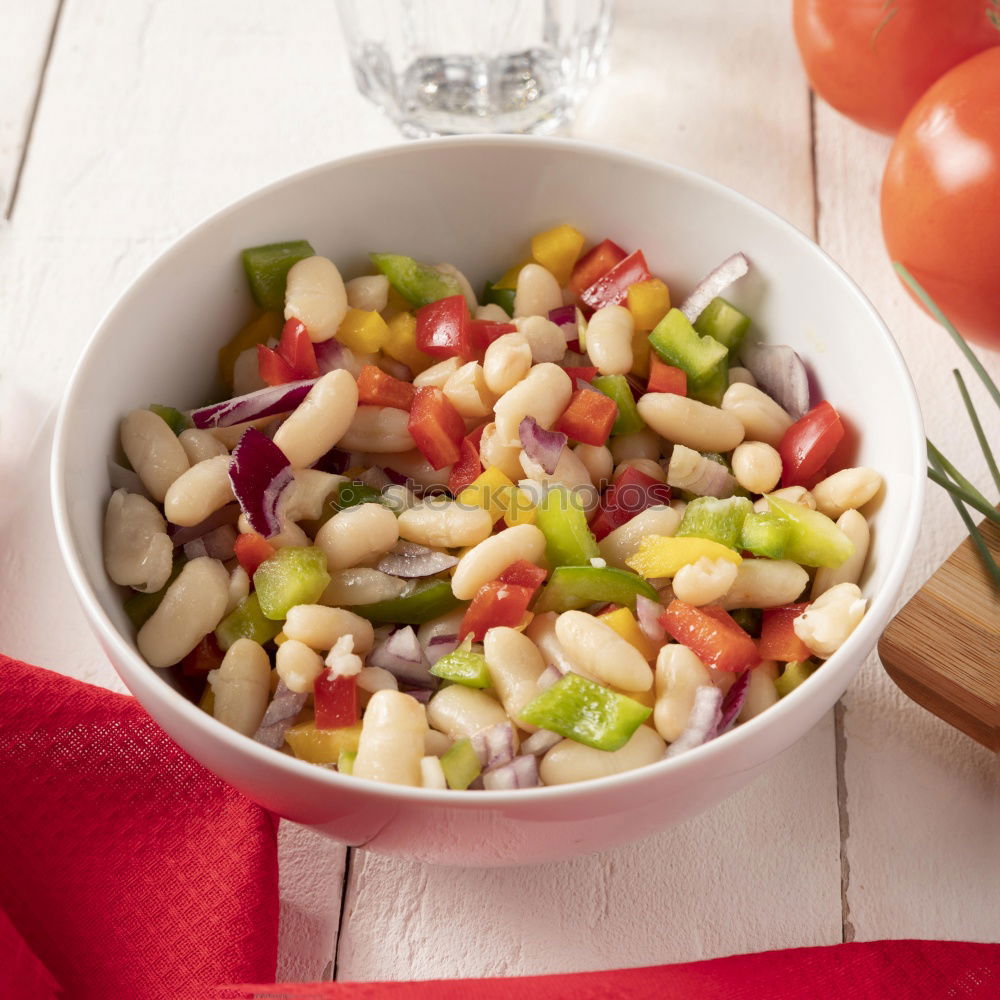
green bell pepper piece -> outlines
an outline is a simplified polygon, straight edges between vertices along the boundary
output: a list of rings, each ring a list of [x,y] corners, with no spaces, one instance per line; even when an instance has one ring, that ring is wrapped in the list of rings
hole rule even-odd
[[[509,316],[513,316],[514,306],[514,301],[516,293],[514,289],[498,289],[491,282],[487,281],[482,296],[482,304],[495,304],[500,306]]]
[[[469,739],[464,739],[457,742],[439,758],[449,788],[453,790],[465,790],[481,774],[481,766],[479,758]]]
[[[724,299],[716,296],[705,308],[693,324],[695,330],[700,334],[709,336],[726,347],[731,358],[736,354],[750,325],[750,318]]]
[[[337,767],[338,772],[349,775],[353,774],[353,768],[357,753],[356,751],[350,751],[342,750],[338,756]]]
[[[431,266],[423,264],[410,257],[404,255],[380,253],[370,253],[369,258],[378,271],[386,276],[394,289],[414,307],[420,307],[446,297],[462,294],[462,290],[456,278],[441,272]]]
[[[535,509],[537,526],[545,536],[547,558],[551,566],[576,565],[588,565],[591,558],[599,557],[599,551],[595,537],[588,527],[586,516],[577,496],[564,486],[555,485],[546,490]]]
[[[160,590],[150,593],[134,593],[124,600],[123,609],[137,631],[141,628],[157,609],[168,589],[180,573],[187,560],[182,554],[176,557],[169,577],[166,583]]]
[[[247,638],[263,645],[275,637],[281,630],[283,622],[273,620],[265,616],[261,608],[257,593],[251,593],[239,603],[235,609],[219,623],[215,631],[215,637],[221,649],[225,652],[238,638]]]
[[[761,629],[762,619],[762,613],[761,609],[747,608],[731,610],[729,613],[737,625],[753,637],[759,637]]]
[[[298,547],[289,546],[281,548],[271,557],[260,564],[253,577],[254,586],[264,616],[273,620],[283,620],[290,608],[300,604],[311,604],[317,602],[330,581],[325,553],[317,547]]]
[[[724,358],[719,364],[716,370],[705,379],[690,385],[688,389],[689,397],[712,406],[720,406],[723,397],[729,386],[728,376],[729,372],[729,361]]]
[[[173,407],[160,404],[150,404],[148,409],[162,418],[168,424],[175,435],[179,435],[182,431],[192,426],[190,421],[186,414]]]
[[[481,653],[474,652],[471,648],[471,640],[468,641],[452,652],[441,657],[430,667],[430,673],[444,680],[470,687],[483,689],[490,686],[491,680],[485,656]]]
[[[335,501],[338,511],[367,503],[383,503],[383,497],[379,491],[362,483],[350,482],[340,483],[336,493]]]
[[[245,249],[242,253],[243,264],[254,300],[262,308],[268,310],[283,310],[287,275],[291,267],[298,261],[315,255],[315,251],[306,240],[295,240]]]
[[[645,424],[640,415],[627,380],[624,375],[601,375],[592,379],[592,385],[615,402],[618,409],[618,413],[611,432],[612,435],[621,435],[633,433],[643,429]]]
[[[639,576],[629,571],[608,567],[578,566],[558,566],[552,572],[548,582],[537,599],[533,610],[538,613],[553,611],[559,612],[582,608],[595,603],[612,603],[627,607],[634,613],[636,609],[636,597],[641,594],[654,601],[659,601],[659,596],[654,588]]]
[[[617,693],[577,674],[568,673],[524,707],[518,717],[520,721],[553,731],[564,737],[599,750],[614,751],[625,745],[637,729],[651,715],[651,709],[628,697]]]
[[[801,684],[818,669],[818,664],[809,659],[804,661],[791,661],[786,664],[783,672],[775,681],[775,687],[780,698],[784,697]]]
[[[711,497],[698,497],[688,503],[676,535],[680,537],[698,537],[712,540],[733,549],[737,549],[740,539],[743,522],[752,511],[752,503],[745,497],[733,497],[722,499]]]
[[[409,624],[421,624],[446,613],[459,606],[462,602],[454,596],[449,580],[434,579],[416,585],[414,589],[398,597],[371,604],[351,607],[351,611],[374,622]]]
[[[854,545],[845,533],[826,515],[803,506],[766,494],[770,511],[790,524],[791,531],[784,556],[805,566],[834,567],[841,565],[854,551]]]
[[[756,555],[774,559],[784,559],[792,532],[792,527],[790,523],[777,515],[770,513],[749,513],[744,521],[741,530],[739,547]]]
[[[650,344],[660,358],[666,363],[683,370],[692,384],[700,384],[714,374],[720,363],[729,354],[726,346],[710,336],[700,336],[680,309],[673,308],[663,318],[649,335]]]

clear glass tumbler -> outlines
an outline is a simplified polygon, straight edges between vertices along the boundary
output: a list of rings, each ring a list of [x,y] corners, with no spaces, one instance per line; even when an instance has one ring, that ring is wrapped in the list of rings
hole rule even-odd
[[[552,133],[571,121],[578,105],[604,70],[614,0],[336,0],[342,26],[359,91],[381,108],[408,137],[483,132]]]

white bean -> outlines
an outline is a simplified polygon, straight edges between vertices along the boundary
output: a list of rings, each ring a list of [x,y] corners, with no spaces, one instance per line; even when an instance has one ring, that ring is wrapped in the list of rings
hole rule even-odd
[[[456,597],[462,600],[471,600],[482,585],[498,578],[500,574],[512,564],[522,559],[537,565],[543,561],[546,545],[545,535],[535,526],[528,523],[507,528],[488,537],[471,548],[460,558],[452,577],[452,589]]]
[[[514,317],[539,315],[546,316],[553,309],[560,307],[563,303],[562,291],[557,280],[547,269],[536,263],[529,263],[520,270],[517,280],[514,303]]]
[[[155,505],[143,496],[118,489],[110,497],[104,521],[103,553],[105,566],[109,576],[116,584],[132,587],[143,592],[156,592],[164,586],[172,570],[173,544],[166,531],[166,522]]]
[[[817,569],[814,579],[811,594],[814,600],[825,592],[842,583],[858,583],[864,568],[870,544],[870,530],[867,520],[857,510],[848,509],[837,519],[836,524],[847,536],[854,545],[853,553],[839,566],[822,568]]]
[[[380,312],[387,307],[390,285],[388,279],[384,274],[360,276],[347,282],[345,288],[347,303],[349,307],[371,312]]]
[[[370,700],[364,715],[358,749],[352,772],[357,777],[401,785],[418,786],[422,784],[421,760],[424,755],[424,744],[427,727],[427,720],[424,707],[411,696],[397,691],[383,690],[375,693]]]
[[[486,385],[491,391],[499,396],[511,389],[528,374],[532,363],[532,348],[523,333],[509,333],[501,336],[487,347],[484,357],[483,368]]]
[[[611,452],[606,446],[596,446],[583,443],[579,443],[573,447],[573,451],[586,469],[592,484],[600,489],[601,484],[606,483],[611,477],[614,464]]]
[[[867,467],[860,467],[841,470],[826,478],[814,486],[811,492],[819,511],[835,521],[847,510],[860,508],[870,501],[881,489],[883,480],[879,472]]]
[[[276,657],[276,671],[278,676],[290,690],[299,693],[312,692],[316,680],[326,668],[323,657],[304,643],[294,639],[288,639],[278,646]]]
[[[507,714],[497,701],[482,691],[461,685],[455,684],[439,690],[430,700],[427,706],[427,720],[433,728],[444,733],[454,741],[470,737],[480,730],[496,724],[508,722]]]
[[[192,466],[178,477],[168,489],[164,499],[164,510],[167,518],[171,523],[182,526],[193,526],[199,524],[216,511],[234,500],[234,496],[229,476],[230,456],[226,454],[207,459]]]
[[[570,661],[580,666],[589,675],[604,683],[623,690],[647,691],[653,683],[653,675],[648,664],[638,650],[607,625],[588,613],[574,610],[561,613],[556,622],[556,634]]]
[[[485,634],[484,651],[493,687],[508,716],[521,728],[529,732],[535,732],[537,727],[520,722],[518,717],[522,709],[540,693],[537,683],[546,666],[541,654],[535,644],[521,632],[513,628],[503,627],[492,627]]]
[[[732,385],[740,382],[757,388],[757,382],[754,376],[748,369],[738,366],[729,367],[728,376],[728,384]]]
[[[534,616],[524,633],[538,648],[546,665],[553,665],[562,673],[577,672],[591,680],[596,679],[579,666],[571,662],[558,639],[555,626],[559,616],[554,612],[545,612]]]
[[[492,532],[493,523],[489,512],[483,509],[465,507],[447,499],[431,498],[402,513],[398,519],[399,537],[427,546],[453,548],[474,545],[488,537]]]
[[[439,757],[446,752],[451,746],[453,741],[446,735],[434,729],[429,728],[425,736],[425,755],[431,755]]]
[[[401,595],[407,588],[407,582],[398,577],[387,574],[371,568],[356,567],[331,573],[329,583],[320,598],[322,604],[334,607],[364,605],[392,599]]]
[[[672,585],[674,595],[677,599],[694,606],[699,607],[720,599],[729,591],[736,579],[738,572],[737,564],[725,559],[717,559],[713,560],[703,556],[695,562],[681,567],[673,578]]]
[[[632,340],[634,332],[634,322],[631,312],[623,306],[611,305],[598,309],[592,316],[587,327],[586,338],[586,350],[592,364],[597,367],[602,374],[626,374],[632,369],[633,361]]]
[[[149,410],[134,410],[123,419],[120,428],[120,441],[128,461],[153,499],[162,503],[171,484],[189,468],[189,461],[183,447],[169,426],[161,417]]]
[[[610,566],[620,569],[629,569],[625,561],[636,552],[643,539],[648,535],[674,536],[680,523],[681,514],[668,506],[654,506],[642,511],[629,521],[614,530],[598,543],[600,554]]]
[[[518,318],[515,322],[519,332],[525,339],[529,346],[532,363],[555,362],[561,360],[566,351],[566,339],[561,328],[544,316],[533,315]]]
[[[255,346],[241,352],[235,360],[233,370],[233,395],[244,395],[258,390],[265,387],[267,383],[261,378],[259,368],[259,357]]]
[[[447,382],[461,367],[461,361],[456,357],[452,357],[428,367],[413,378],[413,385],[418,388],[431,386],[442,389]]]
[[[574,451],[565,446],[552,473],[545,472],[541,465],[528,456],[527,452],[521,451],[520,464],[526,477],[540,483],[556,483],[564,485],[573,490],[583,488],[587,495],[582,498],[586,510],[597,503],[598,498],[594,490],[589,471]]]
[[[232,570],[230,574],[226,606],[224,615],[228,615],[249,595],[250,587],[250,578],[242,566],[236,565]]]
[[[264,716],[270,697],[270,663],[268,655],[258,643],[246,638],[239,638],[229,647],[219,667],[209,672],[207,679],[214,695],[213,716],[225,725],[247,736],[253,736]]]
[[[183,659],[205,635],[214,630],[221,620],[227,606],[229,574],[220,561],[206,557],[199,557],[186,563],[178,576],[170,586],[156,610],[137,633],[137,644],[140,652],[150,665],[157,668],[165,668]]]
[[[316,534],[315,543],[326,553],[329,570],[346,569],[366,562],[389,551],[399,539],[399,525],[396,517],[391,510],[379,503],[363,503],[340,511],[328,520]]]
[[[321,256],[312,256],[296,262],[287,273],[284,315],[286,319],[296,318],[302,322],[312,342],[322,342],[332,338],[346,315],[348,307],[346,290],[338,268],[329,260]]]
[[[370,695],[380,690],[398,690],[398,680],[389,670],[375,666],[365,666],[357,673],[357,690],[366,692]]]
[[[189,461],[192,466],[207,459],[228,454],[228,448],[207,430],[188,428],[179,435],[178,439]]]
[[[394,514],[398,515],[416,505],[417,499],[406,485],[393,483],[383,487],[382,493],[383,502]]]
[[[768,708],[777,703],[779,699],[775,684],[778,669],[776,661],[764,661],[751,670],[745,701],[737,717],[738,723],[742,723],[760,714]]]
[[[448,787],[444,772],[438,756],[431,755],[421,758],[420,762],[421,770],[421,781],[422,787],[437,790],[444,790]]]
[[[795,602],[809,583],[809,575],[803,567],[790,560],[744,559],[737,568],[736,579],[722,600],[721,605],[724,609],[747,608],[764,608],[775,607]]]
[[[632,458],[624,461],[615,468],[613,477],[616,482],[628,469],[632,468],[657,481],[663,483],[667,483],[667,474],[659,463],[650,459],[638,458]]]
[[[353,375],[342,369],[337,369],[322,376],[313,386],[306,397],[277,430],[273,439],[295,469],[310,466],[343,439],[347,441],[348,435],[354,430],[357,414],[369,407],[358,407],[358,390]],[[344,448],[350,450],[365,450],[345,442]],[[405,411],[391,410],[405,418]],[[405,444],[390,450],[406,450]]]
[[[387,453],[381,454],[364,454],[362,463],[368,466],[376,465],[394,471],[421,486],[447,485],[452,466],[446,466],[437,471],[419,450],[414,449],[396,454]]]
[[[616,751],[603,751],[566,739],[555,745],[544,755],[539,766],[541,778],[545,785],[558,785],[617,775],[662,759],[665,749],[665,743],[651,727],[642,724],[633,734],[627,743]]]
[[[780,455],[774,447],[764,442],[754,441],[744,441],[736,447],[731,457],[731,463],[733,474],[740,486],[751,493],[760,494],[770,492],[779,482],[782,472],[782,463]]]
[[[462,294],[466,300],[466,303],[470,313],[474,315],[478,308],[478,301],[470,283],[464,274],[456,267],[449,263],[441,263],[434,266],[441,273],[452,277],[456,279]]]
[[[722,410],[739,420],[745,431],[745,437],[749,440],[762,441],[778,448],[782,437],[793,422],[791,416],[769,396],[753,385],[742,382],[737,382],[730,385],[723,397],[721,404]],[[706,450],[728,450],[726,449],[702,449]]]
[[[338,443],[345,450],[380,454],[404,452],[415,448],[415,443],[408,429],[409,413],[401,408],[362,405],[357,407],[349,426]]]
[[[518,444],[520,423],[527,416],[533,416],[541,427],[550,428],[568,405],[573,389],[570,378],[562,368],[552,362],[533,366],[527,376],[499,399],[494,408],[496,429],[501,441],[506,444]]]
[[[832,656],[847,639],[860,622],[865,612],[867,602],[856,584],[846,582],[837,584],[819,596],[793,622],[793,630],[815,655],[824,658]]]
[[[488,303],[490,304],[481,305],[475,310],[474,317],[478,320],[485,320],[491,322],[510,323],[510,317],[502,307],[495,303]]]
[[[469,361],[449,377],[443,388],[445,395],[463,418],[481,418],[491,414],[493,406],[497,398],[487,385],[484,376],[484,367],[475,361]]]
[[[266,432],[275,424],[283,419],[281,415],[275,415],[224,427],[211,428],[209,432],[230,451],[236,447],[246,430],[252,428]]]
[[[686,727],[694,704],[697,688],[712,684],[710,672],[693,651],[684,645],[671,643],[662,647],[658,655],[656,665],[656,682],[657,700],[654,708],[653,719],[656,730],[668,742],[676,742]]]
[[[321,517],[326,500],[340,484],[348,481],[347,477],[309,468],[295,469],[293,482],[284,495],[282,516],[289,521],[315,520]]]
[[[669,441],[700,451],[725,452],[731,451],[744,439],[744,426],[733,414],[693,399],[671,393],[647,393],[640,398],[637,407],[640,415],[652,429]]]
[[[342,608],[313,605],[297,605],[289,609],[283,628],[285,635],[290,639],[295,639],[318,651],[329,651],[343,635],[351,635],[353,642],[353,652],[362,655],[367,654],[374,647],[374,630],[371,622]]]
[[[437,637],[456,637],[467,609],[463,606],[422,624],[417,629],[418,640],[425,652],[433,639]]]
[[[501,439],[495,423],[490,423],[485,426],[480,442],[480,456],[484,468],[494,467],[498,469],[513,482],[517,482],[522,474],[520,460],[521,448],[519,440],[511,444],[507,444]]]
[[[615,436],[610,439],[609,446],[615,465],[632,458],[641,458],[656,461],[662,454],[662,440],[652,429],[645,428],[631,434]]]

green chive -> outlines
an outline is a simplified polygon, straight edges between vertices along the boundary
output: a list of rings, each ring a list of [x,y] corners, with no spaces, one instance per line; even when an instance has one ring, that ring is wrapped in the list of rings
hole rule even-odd
[[[974,407],[965,382],[960,372],[955,368],[953,371],[968,414],[996,488],[1000,491],[1000,473],[977,413]]]

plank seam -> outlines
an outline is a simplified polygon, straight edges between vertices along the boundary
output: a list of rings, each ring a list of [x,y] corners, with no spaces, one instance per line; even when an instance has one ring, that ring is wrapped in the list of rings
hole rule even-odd
[[[331,980],[337,982],[339,977],[339,961],[341,944],[344,934],[350,879],[355,848],[348,846],[346,848],[339,919],[338,924],[337,938],[332,966]]]
[[[847,746],[845,724],[846,707],[841,699],[836,705],[834,711],[834,727],[837,797],[840,848],[842,943],[855,941],[856,931],[851,918],[849,894],[850,884],[850,862],[847,847],[847,843],[850,833],[847,786],[845,776]]]

